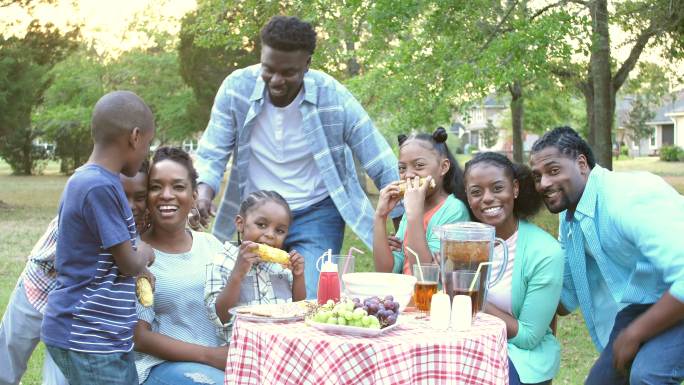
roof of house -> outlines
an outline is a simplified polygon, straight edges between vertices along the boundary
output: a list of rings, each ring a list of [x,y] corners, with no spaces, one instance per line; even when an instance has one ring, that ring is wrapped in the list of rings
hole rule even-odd
[[[666,97],[662,105],[656,110],[656,114],[654,118],[646,124],[652,125],[666,123],[672,123],[672,119],[666,115],[673,113],[679,113],[684,112],[684,91],[679,93]]]
[[[483,103],[484,107],[490,107],[494,108],[498,107],[501,108],[505,108],[507,107],[505,103],[499,98],[495,95],[491,94],[484,99]]]

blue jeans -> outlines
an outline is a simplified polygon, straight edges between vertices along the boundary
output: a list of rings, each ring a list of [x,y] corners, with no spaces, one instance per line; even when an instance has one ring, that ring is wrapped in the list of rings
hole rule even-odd
[[[78,352],[60,348],[54,346],[46,345],[47,349],[56,363],[64,374],[70,385],[133,385],[138,384],[138,378],[134,361],[134,352],[100,354]]]
[[[143,384],[146,385],[192,385],[196,384],[213,385],[220,385],[224,384],[225,372],[210,366],[193,362],[169,362],[167,361],[152,368],[147,378]]]
[[[39,341],[43,316],[28,300],[24,287],[23,278],[19,278],[15,288],[11,295],[0,325],[0,385],[17,385],[26,370],[28,361]],[[67,380],[46,351],[43,369],[43,385],[68,385]]]
[[[617,372],[613,366],[613,343],[621,331],[627,327],[632,321],[649,309],[651,305],[642,305],[634,304],[627,307],[618,313],[607,345],[589,372],[585,385],[656,384],[680,384],[684,378],[684,320],[671,328],[654,337],[641,346],[632,363],[628,377]]]
[[[342,245],[345,227],[345,223],[331,198],[327,197],[323,200],[305,208],[293,211],[293,221],[284,244],[285,250],[297,250],[305,258],[305,276],[307,299],[317,299],[319,272],[316,266],[317,259],[330,248],[333,254],[338,254]]]
[[[523,384],[520,379],[516,369],[512,361],[508,357],[509,371],[509,385],[548,385],[552,382],[549,380],[533,384]]]

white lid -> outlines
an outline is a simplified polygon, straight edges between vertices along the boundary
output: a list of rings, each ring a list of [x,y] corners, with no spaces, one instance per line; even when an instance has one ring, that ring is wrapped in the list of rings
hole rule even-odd
[[[324,261],[321,268],[321,272],[333,272],[337,273],[338,272],[338,268],[337,264],[334,263],[329,260]]]

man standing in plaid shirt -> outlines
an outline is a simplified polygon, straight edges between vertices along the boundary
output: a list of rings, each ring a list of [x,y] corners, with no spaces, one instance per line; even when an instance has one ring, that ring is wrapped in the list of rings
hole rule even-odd
[[[47,300],[48,293],[54,289],[57,283],[54,266],[56,247],[58,217],[55,217],[50,223],[46,231],[30,253],[26,266],[19,279],[4,313],[0,328],[0,385],[11,385],[18,384],[26,369],[28,360],[40,339],[41,325]],[[43,384],[68,385],[67,381],[46,350],[43,372]]]
[[[228,161],[232,157],[230,177],[213,226],[213,234],[222,241],[230,241],[235,230],[234,221],[239,205],[249,193],[260,190],[275,190],[284,197],[292,211],[293,221],[284,244],[286,250],[296,249],[305,259],[305,278],[308,298],[316,298],[318,281],[317,258],[329,248],[336,255],[341,248],[346,224],[371,248],[374,208],[358,182],[354,161],[355,157],[379,189],[398,179],[397,160],[386,140],[375,128],[364,108],[345,87],[329,75],[309,68],[316,44],[316,33],[311,25],[295,17],[275,16],[261,30],[261,63],[234,71],[224,81],[217,93],[209,122],[199,143],[196,166],[199,175],[198,195],[199,223],[206,225],[213,212],[212,202],[218,192]],[[403,207],[397,206],[391,214],[394,219],[403,215]]]

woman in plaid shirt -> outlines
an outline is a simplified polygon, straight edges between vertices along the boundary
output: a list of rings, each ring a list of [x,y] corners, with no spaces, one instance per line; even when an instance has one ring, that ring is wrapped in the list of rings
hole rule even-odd
[[[262,262],[256,253],[257,243],[261,243],[278,248],[282,248],[292,220],[289,206],[283,197],[276,192],[260,190],[252,193],[243,201],[235,221],[238,234],[239,248],[227,242],[225,252],[216,256],[208,269],[205,288],[205,302],[210,318],[215,322],[224,338],[228,343],[233,320],[228,312],[231,308],[241,305],[298,301],[306,299],[306,289],[304,275],[304,259],[295,249],[290,252],[290,262],[287,268],[275,263]]]

